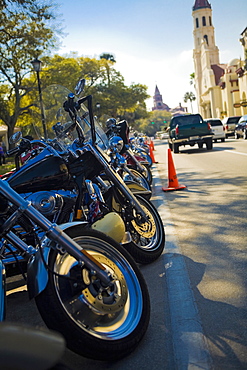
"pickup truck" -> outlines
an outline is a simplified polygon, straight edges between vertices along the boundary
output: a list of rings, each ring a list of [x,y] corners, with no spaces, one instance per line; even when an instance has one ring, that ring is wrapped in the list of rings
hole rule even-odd
[[[188,145],[193,146],[197,144],[199,148],[202,148],[205,142],[207,150],[211,150],[213,147],[213,132],[209,123],[204,122],[200,114],[191,114],[189,115],[184,115],[176,116],[171,119],[170,125],[168,129],[169,135],[168,141],[169,147],[174,153],[179,153],[179,146],[183,146]]]

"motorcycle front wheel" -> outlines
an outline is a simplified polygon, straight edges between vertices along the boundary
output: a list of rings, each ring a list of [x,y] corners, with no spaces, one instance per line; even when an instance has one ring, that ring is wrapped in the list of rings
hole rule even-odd
[[[73,238],[85,251],[94,257],[114,278],[114,285],[104,286],[95,272],[85,269],[68,253],[61,254],[55,250],[51,251],[49,259],[49,281],[45,289],[35,298],[37,306],[42,317],[48,327],[61,333],[66,340],[68,348],[78,354],[93,359],[110,361],[119,359],[127,355],[137,347],[148,327],[150,315],[150,301],[146,283],[138,267],[130,255],[116,242],[102,233],[93,230],[76,227],[68,231],[69,236]]]
[[[133,257],[137,263],[146,264],[150,263],[154,261],[159,258],[163,251],[165,246],[165,233],[162,221],[158,212],[152,203],[139,195],[135,195],[141,205],[147,216],[147,221],[143,223],[137,217],[133,219],[126,225],[127,231],[131,233],[132,241],[124,246]]]

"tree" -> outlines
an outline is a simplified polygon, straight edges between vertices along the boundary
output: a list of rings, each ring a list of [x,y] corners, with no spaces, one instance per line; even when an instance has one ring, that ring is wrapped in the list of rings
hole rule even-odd
[[[18,118],[28,113],[31,106],[26,98],[27,94],[34,89],[38,89],[35,81],[31,79],[27,79],[27,75],[30,74],[31,64],[31,60],[55,46],[56,42],[55,33],[49,27],[53,17],[52,10],[49,5],[42,5],[41,1],[35,0],[31,1],[27,0],[11,1],[5,2],[1,0],[0,7],[0,36],[0,81],[1,85],[0,112],[0,119],[8,128],[8,137],[12,136]]]
[[[43,88],[52,84],[59,84],[64,86],[73,92],[75,86],[79,79],[85,78],[86,82],[84,93],[85,95],[90,94],[93,96],[93,101],[100,103],[100,114],[110,116],[123,118],[130,113],[131,115],[137,110],[140,117],[146,114],[145,100],[150,96],[147,93],[147,86],[140,84],[133,84],[126,86],[124,79],[120,72],[115,70],[110,61],[86,57],[66,57],[55,55],[52,57],[45,57],[41,59],[44,65],[44,72],[42,76],[42,84]],[[106,63],[110,63],[108,71],[106,69]]]
[[[150,111],[147,118],[141,119],[136,121],[134,127],[139,131],[144,133],[149,136],[154,136],[157,131],[165,130],[169,125],[169,123],[171,119],[171,113],[164,110],[164,111],[159,110],[155,110],[151,112]]]
[[[110,72],[111,68],[116,61],[114,56],[113,55],[113,54],[108,53],[104,53],[100,55],[100,59],[101,59],[106,70],[108,81],[108,86],[110,86]]]
[[[116,63],[115,56],[113,54],[107,53],[103,53],[100,55],[100,59],[105,59],[114,63]]]
[[[192,87],[195,87],[195,73],[194,72],[190,74],[190,84],[194,86]]]
[[[193,113],[192,101],[195,101],[196,99],[196,98],[193,92],[186,92],[184,96],[184,101],[185,103],[189,100],[191,104],[191,112]]]
[[[89,94],[93,96],[93,107],[95,108],[96,102],[100,104],[100,108],[96,112],[101,118],[101,122],[106,121],[108,117],[113,117],[121,119],[127,119],[131,126],[135,119],[147,116],[145,101],[149,96],[147,93],[147,86],[140,84],[132,84],[128,86],[125,84],[123,76],[111,66],[109,76],[105,67],[105,63],[112,63],[105,60],[85,57],[79,57],[74,54],[69,56],[62,56],[58,55],[42,57],[42,63],[43,67],[41,76],[43,96],[45,99],[46,87],[54,84],[65,86],[68,90],[73,91],[79,79],[83,78],[87,79],[84,91],[84,96]],[[26,95],[25,103],[29,102],[30,105],[29,112],[32,116],[32,121],[37,123],[40,118],[39,112],[35,106],[35,102],[38,102],[38,97],[32,93]],[[30,125],[30,120],[26,117],[24,121],[19,116],[18,125],[22,126],[22,130],[25,134]]]

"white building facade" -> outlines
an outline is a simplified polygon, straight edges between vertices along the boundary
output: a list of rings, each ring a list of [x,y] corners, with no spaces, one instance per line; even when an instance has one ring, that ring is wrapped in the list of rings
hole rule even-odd
[[[219,50],[215,43],[215,36],[212,18],[212,11],[211,4],[206,0],[196,0],[193,8],[192,14],[194,27],[193,31],[194,43],[193,55],[195,72],[195,86],[197,99],[198,109],[203,118],[218,118],[222,119],[227,116],[243,115],[247,113],[247,93],[247,57],[246,53],[247,43],[247,28],[242,32],[240,41],[243,47],[244,60],[234,59],[227,63],[220,63],[219,56]]]

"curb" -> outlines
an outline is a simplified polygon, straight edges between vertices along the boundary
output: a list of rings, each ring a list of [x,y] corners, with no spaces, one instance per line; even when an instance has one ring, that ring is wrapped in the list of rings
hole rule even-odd
[[[175,234],[175,230],[171,222],[170,210],[166,200],[165,194],[162,190],[161,180],[158,171],[157,166],[153,165],[152,169],[153,175],[153,196],[158,204],[157,208],[166,230],[166,244],[163,256],[166,274],[166,280],[168,295],[168,302],[170,314],[173,347],[174,351],[174,360],[176,369],[201,369],[208,370],[212,369],[212,361],[207,344],[207,340],[203,333],[201,321],[194,296],[191,288],[189,279],[184,260],[177,242]]]

